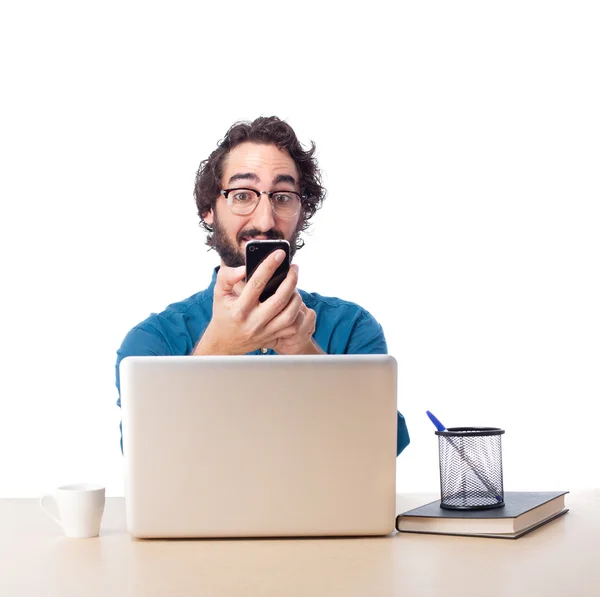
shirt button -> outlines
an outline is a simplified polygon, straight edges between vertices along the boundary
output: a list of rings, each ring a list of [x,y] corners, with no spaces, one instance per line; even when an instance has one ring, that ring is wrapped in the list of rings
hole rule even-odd
[[[268,350],[268,348],[262,348],[260,349],[262,353],[263,354],[267,354]]]

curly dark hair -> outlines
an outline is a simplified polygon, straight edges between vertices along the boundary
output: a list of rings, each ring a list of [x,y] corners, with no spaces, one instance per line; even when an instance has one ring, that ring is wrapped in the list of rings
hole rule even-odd
[[[286,150],[294,161],[300,175],[300,193],[305,197],[302,202],[302,211],[298,226],[298,232],[306,230],[310,226],[308,222],[321,206],[327,192],[322,185],[321,175],[315,155],[316,148],[313,141],[309,150],[304,150],[291,126],[276,116],[260,117],[251,122],[243,120],[232,125],[211,155],[201,162],[195,178],[194,195],[201,226],[209,232],[206,243],[211,247],[213,228],[203,220],[210,210],[214,209],[215,203],[220,194],[224,160],[229,152],[238,145],[244,142],[251,142],[276,145],[280,149]],[[296,248],[301,248],[305,243],[297,237]]]

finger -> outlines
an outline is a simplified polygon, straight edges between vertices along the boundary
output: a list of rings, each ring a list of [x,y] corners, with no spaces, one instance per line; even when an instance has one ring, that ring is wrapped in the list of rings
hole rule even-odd
[[[291,327],[292,326],[298,327],[297,323],[303,319],[298,319],[304,316],[302,310],[303,304],[302,299],[297,291],[296,291],[291,298],[285,308],[269,321],[264,330],[265,334],[269,336],[276,335],[280,338],[279,333],[282,329]],[[267,301],[263,304],[266,305]]]
[[[298,278],[298,265],[292,265],[287,275],[275,293],[261,305],[261,309],[265,316],[265,322],[273,319],[287,307],[294,293],[301,299],[296,289]]]
[[[275,333],[275,339],[287,339],[292,337],[296,335],[302,335],[302,329],[305,323],[306,317],[302,310],[300,310],[296,319],[293,324],[283,328]]]
[[[286,256],[285,251],[278,249],[267,256],[257,268],[247,282],[240,298],[240,308],[247,310],[252,309],[259,302],[259,298],[267,283],[271,278],[283,260]]]
[[[306,307],[303,302],[301,310],[302,317],[297,319],[293,326],[296,335],[306,337],[311,337],[314,335],[316,324],[316,315],[315,311],[307,307]],[[289,337],[289,329],[284,329],[279,333],[286,335],[281,337]]]
[[[220,297],[232,294],[234,286],[244,278],[245,274],[245,266],[241,266],[236,268],[232,268],[224,266],[221,266],[217,275],[214,294],[219,297]]]
[[[241,296],[241,295],[246,284],[244,280],[245,279],[242,279],[235,284],[232,290],[232,294],[233,294],[237,297]]]
[[[316,327],[316,312],[312,309],[305,307],[304,313],[304,317],[303,326],[302,332],[310,336],[314,335]]]

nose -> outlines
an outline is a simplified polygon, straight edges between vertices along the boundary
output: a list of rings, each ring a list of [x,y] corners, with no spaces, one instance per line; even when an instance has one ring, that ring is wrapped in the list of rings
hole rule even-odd
[[[262,194],[259,202],[252,215],[251,223],[253,227],[263,232],[266,232],[274,228],[275,224],[274,215],[270,200],[266,194]]]

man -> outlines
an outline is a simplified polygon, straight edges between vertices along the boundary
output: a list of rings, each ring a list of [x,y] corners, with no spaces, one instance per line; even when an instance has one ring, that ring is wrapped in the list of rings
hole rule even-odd
[[[304,245],[299,236],[322,203],[326,194],[314,156],[315,146],[304,150],[291,127],[276,117],[260,118],[254,121],[234,124],[209,158],[201,163],[196,176],[194,193],[201,224],[208,232],[207,244],[219,254],[222,264],[215,269],[208,288],[147,318],[128,333],[117,353],[116,382],[119,390],[119,362],[128,355],[332,354],[386,354],[387,346],[381,326],[366,310],[353,303],[296,289],[299,268],[294,264],[275,294],[267,302],[258,302],[261,291],[284,257],[283,250],[275,251],[257,268],[249,283],[245,285],[245,243],[251,239],[285,239],[290,242],[290,257]],[[404,417],[398,412],[397,455],[409,444],[409,437]]]

